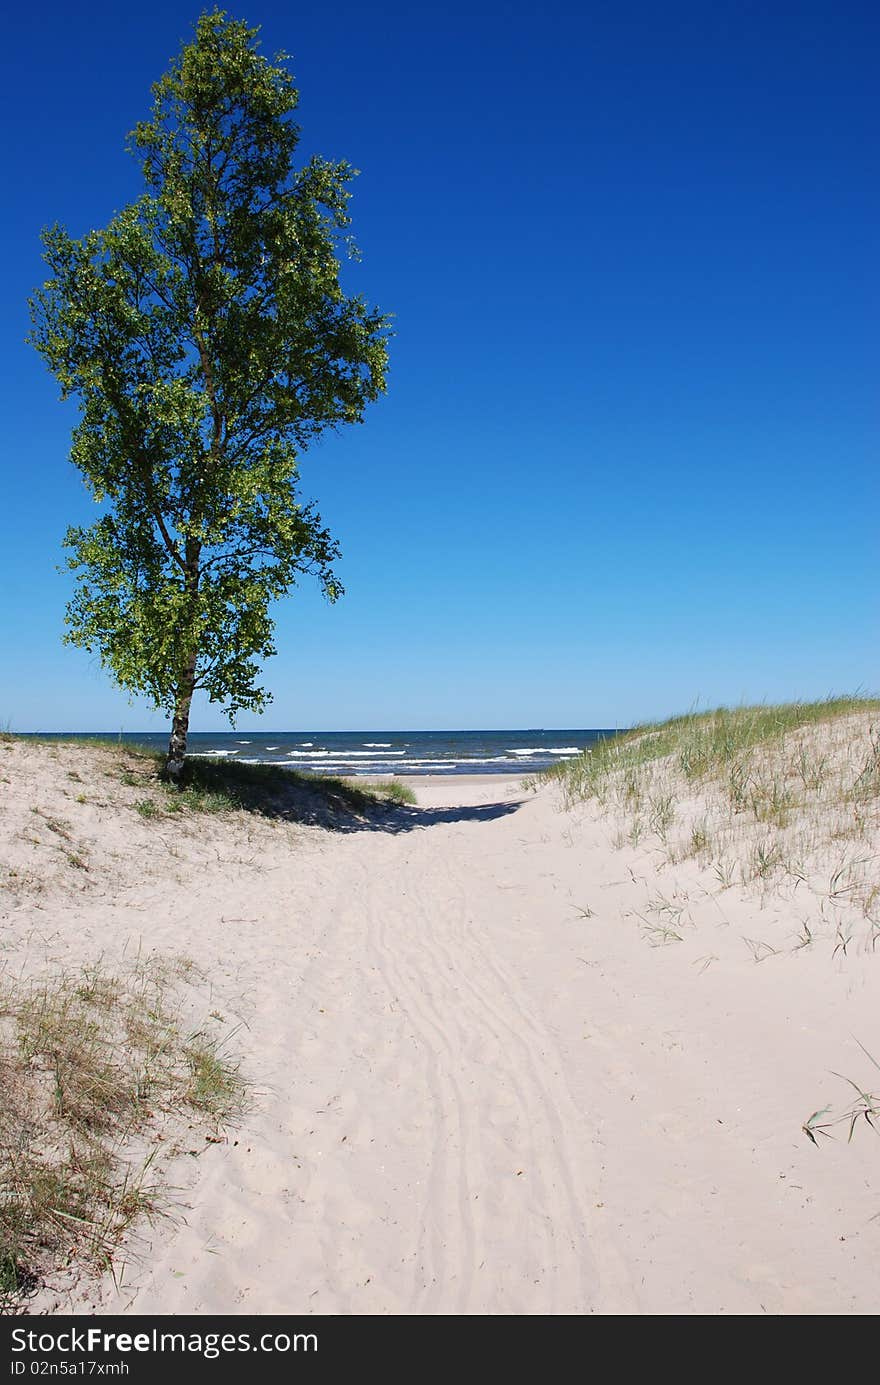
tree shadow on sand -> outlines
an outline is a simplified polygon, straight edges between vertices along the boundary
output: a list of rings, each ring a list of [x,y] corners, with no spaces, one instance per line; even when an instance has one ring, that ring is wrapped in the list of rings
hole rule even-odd
[[[284,767],[194,758],[187,760],[181,789],[168,789],[197,811],[245,811],[269,819],[316,826],[342,834],[369,831],[394,835],[445,824],[464,822],[488,822],[512,815],[522,806],[523,798],[501,800],[484,804],[429,807],[398,802],[384,795],[381,786],[364,788],[347,779],[295,772]]]
[[[348,821],[341,819],[324,825],[340,832],[374,831],[395,834],[428,828],[448,823],[487,822],[510,816],[522,806],[524,799],[500,801],[477,805],[460,805],[432,808],[409,805],[381,805],[378,810],[363,816],[352,815]]]

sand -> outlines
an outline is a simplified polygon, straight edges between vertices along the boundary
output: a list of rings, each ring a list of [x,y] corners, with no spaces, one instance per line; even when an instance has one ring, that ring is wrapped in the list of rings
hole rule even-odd
[[[880,1287],[880,1147],[869,1129],[813,1147],[800,1128],[815,1109],[849,1102],[842,1078],[878,1079],[856,1041],[879,1050],[876,1001],[879,958],[856,939],[842,956],[830,936],[797,948],[798,904],[714,888],[693,863],[659,870],[651,846],[613,848],[610,825],[591,804],[566,811],[552,786],[531,793],[504,777],[412,779],[420,804],[394,813],[385,825],[340,832],[256,821],[241,814],[190,821],[181,840],[169,821],[143,821],[130,807],[139,794],[94,769],[92,783],[73,782],[83,751],[3,745],[4,850],[20,882],[0,916],[4,965],[28,970],[142,950],[192,956],[208,979],[209,1003],[227,1015],[253,1092],[250,1112],[226,1142],[170,1166],[177,1211],[130,1241],[120,1283],[57,1280],[34,1307],[47,1312],[413,1314],[874,1314]],[[657,887],[688,902],[681,942],[654,947],[638,920]],[[89,872],[71,867],[30,809],[63,818]]]

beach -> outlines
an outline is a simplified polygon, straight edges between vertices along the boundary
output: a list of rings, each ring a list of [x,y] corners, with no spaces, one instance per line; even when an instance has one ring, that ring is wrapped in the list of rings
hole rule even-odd
[[[868,1079],[871,1069],[855,1040],[873,1034],[875,955],[854,941],[844,957],[829,945],[793,948],[796,907],[708,889],[693,862],[662,872],[666,896],[688,896],[688,922],[675,946],[654,946],[641,927],[657,879],[652,847],[613,847],[608,822],[592,803],[566,809],[554,784],[529,791],[518,777],[414,778],[419,804],[342,831],[258,820],[241,813],[186,822],[180,832],[124,811],[140,790],[115,782],[112,751],[89,751],[92,781],[84,791],[80,748],[4,744],[6,851],[46,881],[41,892],[6,897],[2,920],[5,975],[149,955],[190,958],[198,968],[197,1002],[222,1015],[251,1091],[247,1111],[221,1141],[178,1153],[168,1164],[169,1214],[131,1231],[111,1279],[59,1272],[42,1291],[31,1312],[409,1314],[853,1314],[877,1309],[878,1172],[876,1138],[870,1130],[813,1145],[800,1127],[817,1108],[847,1104],[842,1074]],[[64,822],[89,873],[70,869],[30,808],[36,802],[44,819]]]
[[[880,679],[878,675],[875,184],[864,175],[876,96],[878,6],[524,6],[389,10],[266,1],[245,10],[55,5],[17,7],[7,37],[5,454],[0,703],[0,1320],[62,1320],[58,1330],[11,1332],[10,1375],[152,1375],[183,1360],[192,1379],[241,1353],[265,1385],[304,1352],[370,1361],[347,1317],[876,1316],[880,1301]]]

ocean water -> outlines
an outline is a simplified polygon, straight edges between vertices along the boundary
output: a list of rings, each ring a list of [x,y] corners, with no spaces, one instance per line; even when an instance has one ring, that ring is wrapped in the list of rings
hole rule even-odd
[[[254,732],[190,733],[188,744],[189,754],[215,758],[224,758],[341,775],[439,775],[510,773],[527,775],[577,755],[603,737],[615,732],[603,729],[471,731]],[[122,733],[124,742],[162,751],[167,745],[167,733]]]

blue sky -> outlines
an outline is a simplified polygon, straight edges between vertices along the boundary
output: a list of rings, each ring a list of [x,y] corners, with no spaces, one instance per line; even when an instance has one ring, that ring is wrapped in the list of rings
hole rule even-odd
[[[866,3],[717,3],[379,5],[248,0],[230,12],[262,26],[266,50],[287,49],[302,93],[303,150],[347,158],[362,170],[353,201],[354,228],[365,257],[349,281],[396,318],[389,393],[361,426],[321,443],[302,460],[303,485],[343,544],[346,598],[332,609],[305,586],[278,610],[279,655],[266,666],[275,705],[241,727],[346,729],[620,725],[702,704],[878,689],[878,141],[876,91],[880,10]],[[70,578],[56,571],[64,528],[93,514],[67,453],[73,414],[37,355],[24,345],[27,294],[43,279],[38,231],[56,218],[80,235],[138,195],[140,175],[123,137],[149,106],[149,87],[188,33],[199,7],[159,0],[127,12],[120,4],[47,2],[7,14],[2,79],[6,205],[2,222],[4,433],[0,720],[16,729],[160,729],[164,719],[115,690],[95,660],[59,643]],[[193,729],[223,729],[220,710],[198,705]]]

